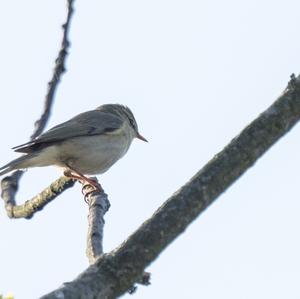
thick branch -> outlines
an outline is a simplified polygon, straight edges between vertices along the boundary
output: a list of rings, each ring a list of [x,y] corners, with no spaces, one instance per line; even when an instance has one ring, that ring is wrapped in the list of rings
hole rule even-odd
[[[1,195],[5,203],[5,207],[7,212],[8,217],[13,218],[25,218],[29,219],[33,216],[35,212],[42,210],[45,205],[46,205],[67,189],[74,185],[75,181],[67,177],[63,176],[58,179],[40,193],[31,199],[26,201],[21,205],[16,205],[15,201],[11,199],[14,198],[14,194],[17,190],[17,186],[16,182],[18,173],[22,174],[21,170],[20,172],[15,172],[14,175],[6,177],[1,181],[1,187],[2,191]]]
[[[202,212],[223,192],[244,173],[281,137],[291,129],[300,118],[300,78],[293,77],[288,87],[276,102],[249,125],[218,154],[186,184],[175,193],[159,208],[151,218],[147,221],[121,245],[111,253],[103,255],[76,279],[69,283],[65,284],[57,290],[43,297],[43,299],[62,298],[68,299],[85,298],[115,298],[126,292],[137,280],[143,271],[177,236],[181,234],[194,219]]]

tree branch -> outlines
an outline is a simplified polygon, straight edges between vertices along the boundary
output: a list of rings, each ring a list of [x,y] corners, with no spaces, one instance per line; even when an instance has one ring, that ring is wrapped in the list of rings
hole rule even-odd
[[[59,51],[58,56],[55,61],[55,66],[52,78],[50,82],[48,82],[48,89],[45,100],[44,106],[44,110],[40,118],[35,123],[35,128],[33,133],[31,136],[31,140],[35,139],[38,136],[42,133],[48,121],[53,103],[56,90],[63,74],[66,70],[65,65],[66,58],[68,54],[68,51],[70,44],[68,37],[70,28],[71,20],[74,11],[73,6],[74,0],[68,0],[67,15],[66,22],[62,25],[63,31],[63,39],[62,37],[61,47]]]
[[[104,217],[110,206],[107,196],[104,191],[100,192],[92,192],[94,187],[87,183],[83,185],[82,190],[87,202],[89,206],[88,223],[87,246],[86,253],[90,264],[93,264],[103,253],[103,241]]]
[[[104,191],[100,192],[94,191],[94,187],[88,183],[84,183],[82,190],[85,199],[89,206],[88,223],[87,246],[86,253],[89,260],[91,266],[103,253],[103,243],[104,217],[110,206],[109,199],[108,201],[107,195]],[[150,284],[150,273],[144,271],[141,276],[137,281],[137,283],[146,286]],[[131,294],[135,292],[137,287],[133,285],[127,290]],[[92,179],[97,180],[97,177]]]
[[[62,25],[63,31],[63,36],[60,50],[57,57],[55,61],[55,67],[53,73],[52,79],[48,84],[48,89],[45,100],[43,113],[40,118],[35,122],[34,131],[30,139],[33,140],[43,132],[50,116],[51,110],[54,100],[55,92],[60,81],[62,75],[65,71],[65,63],[69,48],[70,44],[68,38],[72,15],[74,10],[73,7],[74,0],[68,0],[67,15],[66,22]],[[19,211],[19,207],[13,207],[16,205],[15,196],[18,189],[19,181],[24,171],[18,170],[10,176],[4,178],[6,191],[1,193],[6,195],[5,200],[4,197],[6,211],[9,217],[19,218],[11,215],[12,211]],[[29,218],[21,213],[22,217]],[[56,183],[54,182],[52,185]]]
[[[26,201],[21,205],[16,205],[16,203],[13,199],[18,187],[17,183],[18,176],[16,175],[21,175],[23,173],[21,171],[17,171],[11,176],[5,177],[1,182],[1,187],[2,191],[1,196],[5,203],[5,207],[8,217],[13,218],[25,218],[29,219],[33,216],[35,212],[42,210],[44,206],[48,204],[63,192],[74,185],[75,181],[67,177],[63,176],[58,179],[40,193],[31,199]]]
[[[146,267],[178,236],[186,229],[189,224],[215,200],[223,192],[255,163],[275,142],[292,128],[300,118],[300,78],[292,77],[288,87],[275,103],[271,106],[249,125],[235,138],[202,169],[192,177],[190,181],[176,192],[156,211],[152,217],[148,220],[120,246],[108,254],[104,254],[92,265],[74,280],[65,284],[58,289],[41,298],[45,299],[62,298],[68,299],[85,298],[116,298],[126,292],[138,279]]]

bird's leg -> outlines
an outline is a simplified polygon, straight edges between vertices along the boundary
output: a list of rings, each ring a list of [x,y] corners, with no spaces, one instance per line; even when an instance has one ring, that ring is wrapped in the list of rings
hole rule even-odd
[[[78,180],[82,180],[82,178],[76,175],[72,174],[71,170],[66,170],[63,172],[64,176],[65,176],[72,179]]]
[[[92,179],[87,177],[78,171],[74,169],[67,164],[65,165],[70,169],[64,171],[64,175],[70,178],[76,179],[77,180],[86,182],[93,186],[95,189],[96,190],[100,192],[103,191],[103,190],[100,184],[96,181]]]

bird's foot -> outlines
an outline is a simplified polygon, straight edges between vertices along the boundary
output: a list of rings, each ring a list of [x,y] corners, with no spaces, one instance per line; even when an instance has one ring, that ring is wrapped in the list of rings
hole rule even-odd
[[[99,192],[104,192],[103,188],[102,187],[98,182],[98,181],[91,178],[89,178],[89,181],[84,182],[82,189],[82,194],[84,195],[84,199],[87,204],[89,204],[89,199],[88,201],[89,195],[90,195],[95,192],[101,193]]]
[[[98,182],[96,178],[91,178],[87,177],[81,173],[73,169],[69,169],[64,171],[64,175],[70,178],[80,181],[80,182],[83,186],[82,191],[83,196],[84,194],[84,199],[87,204],[88,202],[88,196],[92,193],[96,191],[97,192],[103,192],[103,188],[101,186]],[[93,188],[89,188],[90,185]]]

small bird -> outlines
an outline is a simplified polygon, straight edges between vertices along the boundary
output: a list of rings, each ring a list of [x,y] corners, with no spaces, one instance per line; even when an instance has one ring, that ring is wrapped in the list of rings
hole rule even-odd
[[[65,175],[72,178],[90,183],[93,186],[98,190],[101,190],[101,186],[96,182],[84,175],[92,175],[104,173],[117,161],[125,155],[129,148],[133,139],[137,138],[147,142],[147,141],[138,131],[138,126],[132,112],[128,107],[118,104],[105,104],[93,110],[82,113],[65,122],[58,125],[52,128],[35,139],[26,143],[13,148],[16,152],[25,153],[24,155],[12,161],[0,168],[0,176],[18,169],[25,169],[33,167],[40,167],[53,165],[63,168]]]

